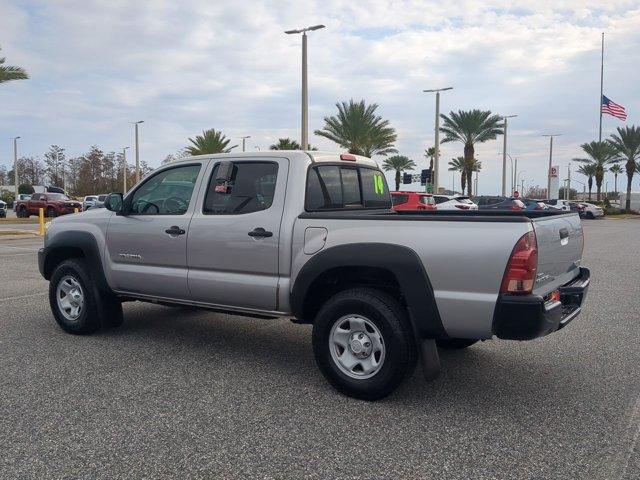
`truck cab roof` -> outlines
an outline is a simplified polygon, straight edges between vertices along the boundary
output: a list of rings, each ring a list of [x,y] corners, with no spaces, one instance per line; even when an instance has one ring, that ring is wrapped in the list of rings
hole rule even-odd
[[[308,159],[313,163],[329,163],[344,162],[345,164],[352,163],[360,165],[366,165],[371,167],[380,168],[377,162],[367,157],[346,153],[342,153],[323,151],[282,150],[267,150],[269,151],[227,153],[202,155],[183,158],[172,163],[191,161],[195,159],[208,159],[206,158],[219,159],[266,158],[297,157],[304,157]]]

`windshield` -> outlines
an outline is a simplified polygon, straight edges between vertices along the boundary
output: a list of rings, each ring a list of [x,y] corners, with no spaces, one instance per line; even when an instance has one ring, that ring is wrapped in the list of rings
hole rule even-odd
[[[71,199],[67,196],[63,194],[59,193],[48,193],[46,196],[49,201],[62,201],[69,200]]]

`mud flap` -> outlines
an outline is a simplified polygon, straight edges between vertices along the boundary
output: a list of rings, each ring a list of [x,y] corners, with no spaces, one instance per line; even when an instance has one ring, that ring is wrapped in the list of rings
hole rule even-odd
[[[421,359],[424,378],[428,381],[433,381],[439,376],[441,368],[437,346],[434,339],[422,339],[420,343]]]

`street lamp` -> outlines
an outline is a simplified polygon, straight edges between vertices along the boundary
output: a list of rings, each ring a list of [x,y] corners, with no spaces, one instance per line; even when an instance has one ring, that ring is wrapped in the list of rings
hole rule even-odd
[[[246,136],[241,136],[237,138],[243,139],[242,140],[242,152],[245,152],[245,145],[246,139],[248,139],[252,137],[248,135]]]
[[[507,153],[507,157],[509,158],[511,165],[511,188],[512,192],[516,189],[518,184],[516,180],[517,164],[518,158],[516,157],[514,163],[514,160],[511,156],[511,155]],[[498,154],[502,156],[502,152]],[[515,167],[514,165],[515,162]]]
[[[135,181],[136,185],[140,179],[140,173],[139,150],[139,136],[138,125],[144,122],[144,120],[139,120],[141,121],[132,122],[135,126],[135,154],[136,160]]]
[[[436,93],[435,125],[435,141],[434,150],[435,148],[434,161],[433,178],[432,180],[434,191],[433,193],[438,193],[438,183],[439,161],[439,120],[440,112],[439,114],[440,92],[443,91],[452,90],[454,87],[446,87],[444,88],[423,90],[423,92],[428,93]]]
[[[302,105],[301,122],[301,144],[303,150],[308,150],[309,143],[308,140],[308,91],[307,68],[307,32],[321,29],[326,27],[323,25],[315,25],[309,27],[298,29],[285,31],[284,34],[297,34],[302,33],[302,86],[301,101]]]
[[[551,171],[552,165],[553,143],[553,138],[557,136],[561,136],[563,134],[556,133],[554,134],[543,134],[542,137],[549,137],[550,141],[549,160],[548,171],[547,194],[547,199],[551,199],[550,193],[551,183]]]
[[[122,150],[123,158],[123,194],[126,194],[127,190],[127,165],[126,154],[126,150],[130,148],[128,145],[127,147],[123,147],[123,152]]]
[[[520,175],[526,172],[526,170],[521,170],[523,171],[518,172],[516,177],[515,188],[517,188],[520,180]],[[520,192],[522,197],[523,195],[524,197],[524,192]],[[524,182],[524,179],[523,180]]]
[[[17,140],[22,137],[18,136],[13,138],[14,154],[14,188],[15,192],[14,203],[14,209],[15,211],[15,206],[18,199],[19,187],[18,173],[17,154]]]
[[[508,115],[501,118],[504,120],[503,156],[502,177],[502,196],[504,197],[506,193],[506,168],[507,146],[507,135],[508,119],[517,117],[519,115]]]

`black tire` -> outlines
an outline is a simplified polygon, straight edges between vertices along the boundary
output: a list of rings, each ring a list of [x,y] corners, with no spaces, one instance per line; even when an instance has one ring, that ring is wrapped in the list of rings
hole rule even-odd
[[[589,219],[593,219],[595,218],[593,213],[591,212],[587,212],[586,214],[586,218]]]
[[[475,343],[479,340],[471,339],[449,338],[447,339],[436,339],[436,343],[438,347],[445,349],[450,349],[454,350],[467,348]]]
[[[49,298],[50,306],[56,321],[62,329],[68,333],[79,335],[90,334],[100,329],[101,325],[97,307],[96,290],[90,277],[84,259],[75,258],[66,260],[59,264],[55,269],[51,277],[49,288]],[[74,320],[70,320],[63,312],[58,304],[57,295],[58,285],[66,278],[73,278],[80,285],[82,292],[84,301],[78,317]]]
[[[20,207],[17,212],[16,215],[18,218],[28,218],[29,216],[28,209],[27,211],[26,207]]]
[[[417,350],[414,336],[406,310],[399,302],[384,292],[369,288],[355,288],[334,295],[323,305],[316,317],[313,328],[313,345],[316,362],[321,372],[332,386],[345,395],[366,400],[375,400],[383,398],[392,393],[406,377],[410,376],[416,364]],[[384,348],[384,360],[379,370],[369,378],[354,378],[344,373],[333,358],[329,341],[333,326],[342,316],[354,314],[364,317],[378,329],[383,340]]]
[[[54,209],[51,207],[50,207],[46,209],[45,216],[49,218],[53,218],[56,217],[56,213]]]

